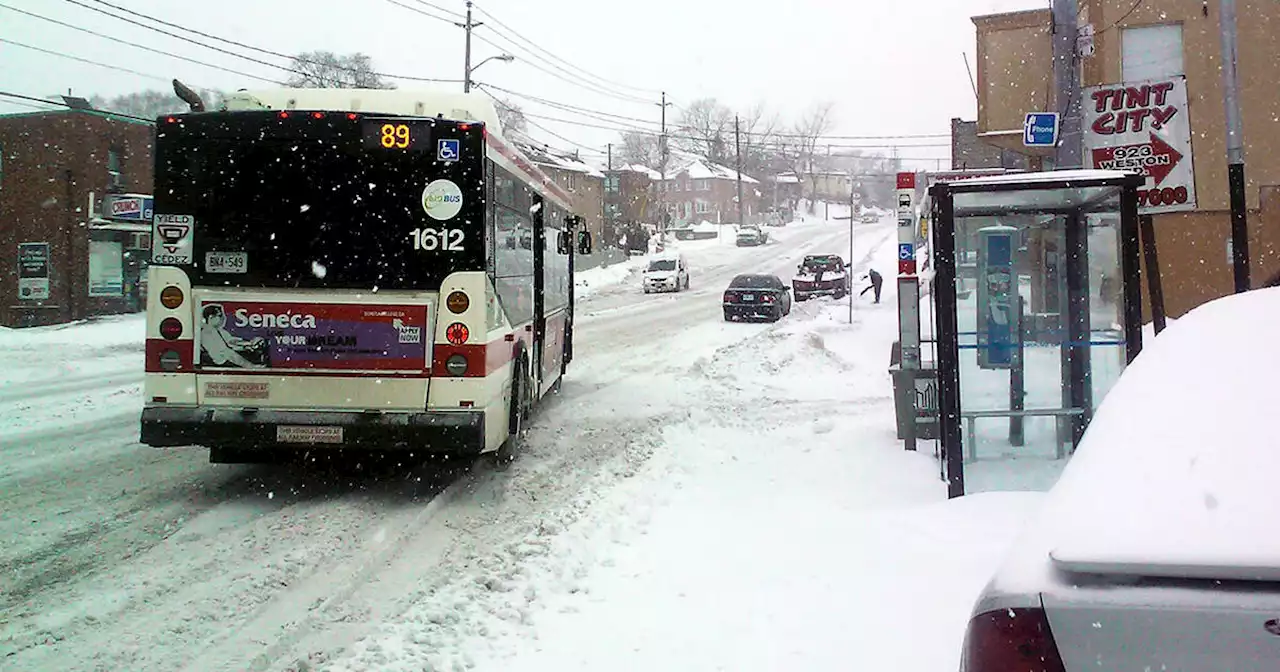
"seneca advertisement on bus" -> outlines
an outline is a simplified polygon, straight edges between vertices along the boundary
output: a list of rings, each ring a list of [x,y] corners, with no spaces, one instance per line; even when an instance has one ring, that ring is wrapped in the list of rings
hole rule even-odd
[[[419,305],[302,304],[240,301],[206,301],[201,304],[199,331],[199,365],[202,369],[241,370],[270,370],[293,369],[349,371],[367,370],[421,372],[427,369],[427,345],[423,335],[427,330],[427,307]]]

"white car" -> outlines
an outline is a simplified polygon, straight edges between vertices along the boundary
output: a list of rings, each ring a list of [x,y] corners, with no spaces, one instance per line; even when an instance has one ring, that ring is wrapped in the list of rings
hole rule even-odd
[[[1280,534],[1271,512],[1280,511],[1280,449],[1269,422],[1276,416],[1276,381],[1280,379],[1280,350],[1265,335],[1280,331],[1280,289],[1262,289],[1209,302],[1188,314],[1151,341],[1122,375],[1098,409],[1076,453],[1007,558],[979,598],[967,630],[960,669],[964,672],[1049,671],[1207,671],[1256,672],[1280,670]]]
[[[739,229],[736,235],[736,246],[756,246],[766,244],[768,237],[768,233],[759,227],[751,226],[744,226]]]
[[[643,274],[642,281],[644,293],[668,291],[678,292],[689,287],[689,275],[687,263],[683,255],[664,254],[651,259]]]

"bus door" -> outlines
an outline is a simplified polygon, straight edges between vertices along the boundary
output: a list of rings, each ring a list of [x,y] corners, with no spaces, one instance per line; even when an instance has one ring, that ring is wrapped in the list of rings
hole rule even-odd
[[[545,200],[540,194],[534,193],[532,198],[533,222],[533,245],[534,259],[533,263],[534,289],[534,331],[532,361],[538,394],[540,397],[544,380],[544,346],[546,342],[546,303],[545,299],[546,287],[545,270],[546,264],[545,205]]]

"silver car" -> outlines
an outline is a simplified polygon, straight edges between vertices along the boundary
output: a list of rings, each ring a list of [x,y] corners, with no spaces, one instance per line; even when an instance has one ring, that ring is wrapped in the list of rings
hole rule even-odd
[[[1247,333],[1270,333],[1280,325],[1280,289],[1262,289],[1210,302],[1183,317],[1146,346],[1106,396],[1074,456],[1002,566],[980,596],[967,629],[961,665],[962,672],[1075,671],[1262,672],[1280,670],[1280,535],[1270,513],[1280,510],[1280,452],[1268,423],[1275,418],[1275,382],[1280,376],[1280,349],[1261,341],[1248,346],[1239,339]]]

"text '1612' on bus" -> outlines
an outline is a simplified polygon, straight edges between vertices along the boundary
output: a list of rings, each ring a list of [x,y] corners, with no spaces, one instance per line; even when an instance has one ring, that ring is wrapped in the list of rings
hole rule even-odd
[[[503,138],[493,106],[483,96],[377,90],[280,89],[232,94],[222,111],[162,116],[156,121],[154,234],[149,284],[142,442],[153,446],[206,446],[215,462],[253,462],[321,446],[464,455],[495,451],[508,459],[518,446],[521,426],[541,398],[557,388],[573,355],[573,255],[590,253],[591,241],[565,192]]]

